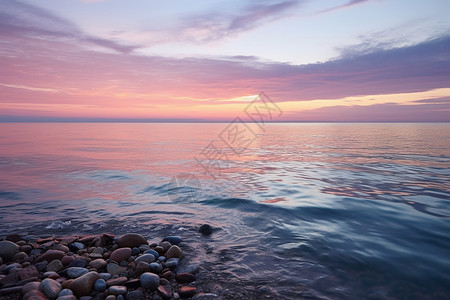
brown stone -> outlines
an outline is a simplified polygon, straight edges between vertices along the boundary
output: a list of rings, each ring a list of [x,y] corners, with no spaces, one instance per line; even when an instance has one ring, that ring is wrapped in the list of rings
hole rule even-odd
[[[117,285],[121,285],[127,281],[128,281],[128,278],[126,277],[118,277],[116,278],[107,280],[106,283],[108,287],[111,286]]]
[[[186,286],[182,286],[179,291],[179,293],[180,297],[184,298],[188,298],[192,297],[197,293],[197,289],[194,287]]]
[[[39,286],[40,282],[34,281],[36,282],[30,282],[26,284],[22,287],[22,294],[24,295],[28,293],[29,291],[33,290],[37,290]]]
[[[34,265],[31,265],[18,271],[18,274],[21,280],[23,280],[39,276],[39,272],[38,271]]]
[[[68,265],[74,260],[76,259],[72,256],[65,256],[61,259],[61,264],[62,262],[63,266],[67,266]]]
[[[139,234],[135,233],[130,233],[123,235],[118,238],[117,241],[118,246],[122,248],[123,247],[130,247],[130,248],[134,247],[138,247],[141,245],[148,245],[148,240],[147,242],[146,238]]]
[[[26,294],[24,295],[23,300],[48,300],[48,299],[41,291],[37,290],[31,290]]]
[[[74,293],[75,295],[79,297],[84,296],[88,296],[91,292],[94,284],[96,280],[100,278],[99,274],[96,272],[90,272],[88,273],[83,275],[77,278],[70,284],[70,288]]]
[[[62,284],[62,288],[65,289],[69,289],[70,287],[70,286],[74,280],[75,279],[71,279],[64,281]]]
[[[39,238],[37,241],[38,244],[43,244],[54,240],[54,237],[48,237],[46,238]]]
[[[60,259],[64,257],[65,253],[63,251],[57,250],[49,250],[43,254],[35,260],[35,263],[42,261],[44,261],[44,260],[50,263],[52,261],[56,259],[60,260]]]
[[[122,261],[127,260],[129,259],[132,253],[132,249],[128,247],[124,247],[126,248],[119,248],[113,251],[110,256],[110,260],[112,260],[118,262],[118,263]]]
[[[195,281],[196,278],[195,275],[188,273],[180,273],[176,275],[176,281],[180,283],[190,283],[194,281]]]
[[[165,254],[165,256],[167,259],[174,258],[181,258],[182,256],[182,251],[178,246],[174,245],[170,247]]]
[[[170,299],[172,296],[172,290],[169,283],[169,285],[159,285],[157,290],[163,299]]]

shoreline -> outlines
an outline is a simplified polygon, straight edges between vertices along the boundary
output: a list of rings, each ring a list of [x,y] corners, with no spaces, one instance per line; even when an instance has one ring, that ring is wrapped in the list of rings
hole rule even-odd
[[[5,240],[0,240],[0,299],[80,299],[84,300],[93,299],[121,300],[126,299],[219,299],[218,295],[200,292],[195,286],[196,274],[199,270],[199,265],[193,264],[182,267],[180,263],[185,256],[186,249],[190,248],[180,236],[166,236],[161,238],[159,243],[151,243],[143,235],[136,233],[128,233],[118,236],[111,234],[104,234],[40,238],[33,240],[18,234],[9,234]]]

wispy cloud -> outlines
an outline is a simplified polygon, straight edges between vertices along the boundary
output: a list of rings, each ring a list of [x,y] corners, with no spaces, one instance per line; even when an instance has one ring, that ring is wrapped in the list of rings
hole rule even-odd
[[[6,37],[19,36],[36,39],[47,39],[52,40],[56,39],[61,40],[70,41],[78,45],[80,44],[101,47],[121,53],[129,53],[139,47],[135,45],[127,45],[113,41],[89,35],[80,30],[77,26],[66,20],[52,14],[41,8],[14,0],[0,2],[0,36]]]

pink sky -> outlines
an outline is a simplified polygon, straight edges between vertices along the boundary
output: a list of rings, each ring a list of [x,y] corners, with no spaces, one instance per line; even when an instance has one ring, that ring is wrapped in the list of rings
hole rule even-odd
[[[276,101],[284,113],[278,121],[450,121],[450,34],[430,35],[419,41],[411,41],[405,44],[391,42],[387,47],[382,45],[383,39],[375,35],[366,48],[363,43],[340,50],[339,55],[327,58],[322,61],[298,62],[289,61],[293,54],[286,50],[286,61],[273,59],[280,54],[239,55],[239,50],[233,50],[236,55],[222,54],[220,44],[232,43],[234,38],[244,40],[265,23],[276,25],[279,19],[293,18],[291,14],[282,14],[289,2],[281,2],[254,9],[257,13],[234,19],[233,33],[224,32],[221,26],[206,33],[189,23],[190,33],[194,37],[201,35],[201,39],[192,41],[184,36],[169,36],[170,42],[138,40],[136,30],[124,38],[124,30],[117,39],[100,32],[88,32],[89,22],[77,24],[62,12],[58,16],[58,8],[38,7],[20,1],[7,1],[0,4],[0,63],[0,121],[91,120],[150,120],[227,121],[239,116],[251,100],[262,91]],[[351,1],[354,5],[339,5],[319,10],[321,18],[333,18],[333,14],[344,10],[350,13],[356,4],[363,9],[366,1]],[[180,56],[162,47],[176,47],[201,45],[202,49]],[[159,43],[160,50],[148,53],[144,51],[152,42]],[[78,2],[80,8],[101,4]],[[210,55],[199,54],[204,48],[212,50]],[[271,42],[269,34],[265,44],[270,48]],[[208,21],[218,19],[208,15]],[[106,0],[100,5],[109,5]],[[289,40],[284,46],[289,49]]]

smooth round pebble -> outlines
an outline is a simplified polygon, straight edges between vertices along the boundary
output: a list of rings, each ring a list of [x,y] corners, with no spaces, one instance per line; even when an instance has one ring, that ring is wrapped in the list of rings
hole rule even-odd
[[[158,252],[153,249],[149,249],[149,250],[144,251],[144,254],[150,254],[155,255],[153,256],[157,259],[159,256]]]
[[[101,278],[99,279],[97,279],[94,284],[94,290],[102,292],[106,290],[107,285],[105,280]]]
[[[160,279],[158,275],[148,272],[144,273],[140,276],[141,286],[145,289],[150,290],[152,291],[157,289],[159,285],[160,281]]]
[[[108,290],[109,294],[114,295],[125,295],[127,292],[127,288],[124,286],[110,286]]]
[[[140,256],[135,259],[134,263],[136,264],[140,262],[141,261],[149,263],[151,263],[155,261],[155,256],[152,254],[144,254]]]
[[[161,264],[154,262],[152,263],[150,263],[149,266],[150,271],[154,273],[160,273],[163,268]]]

